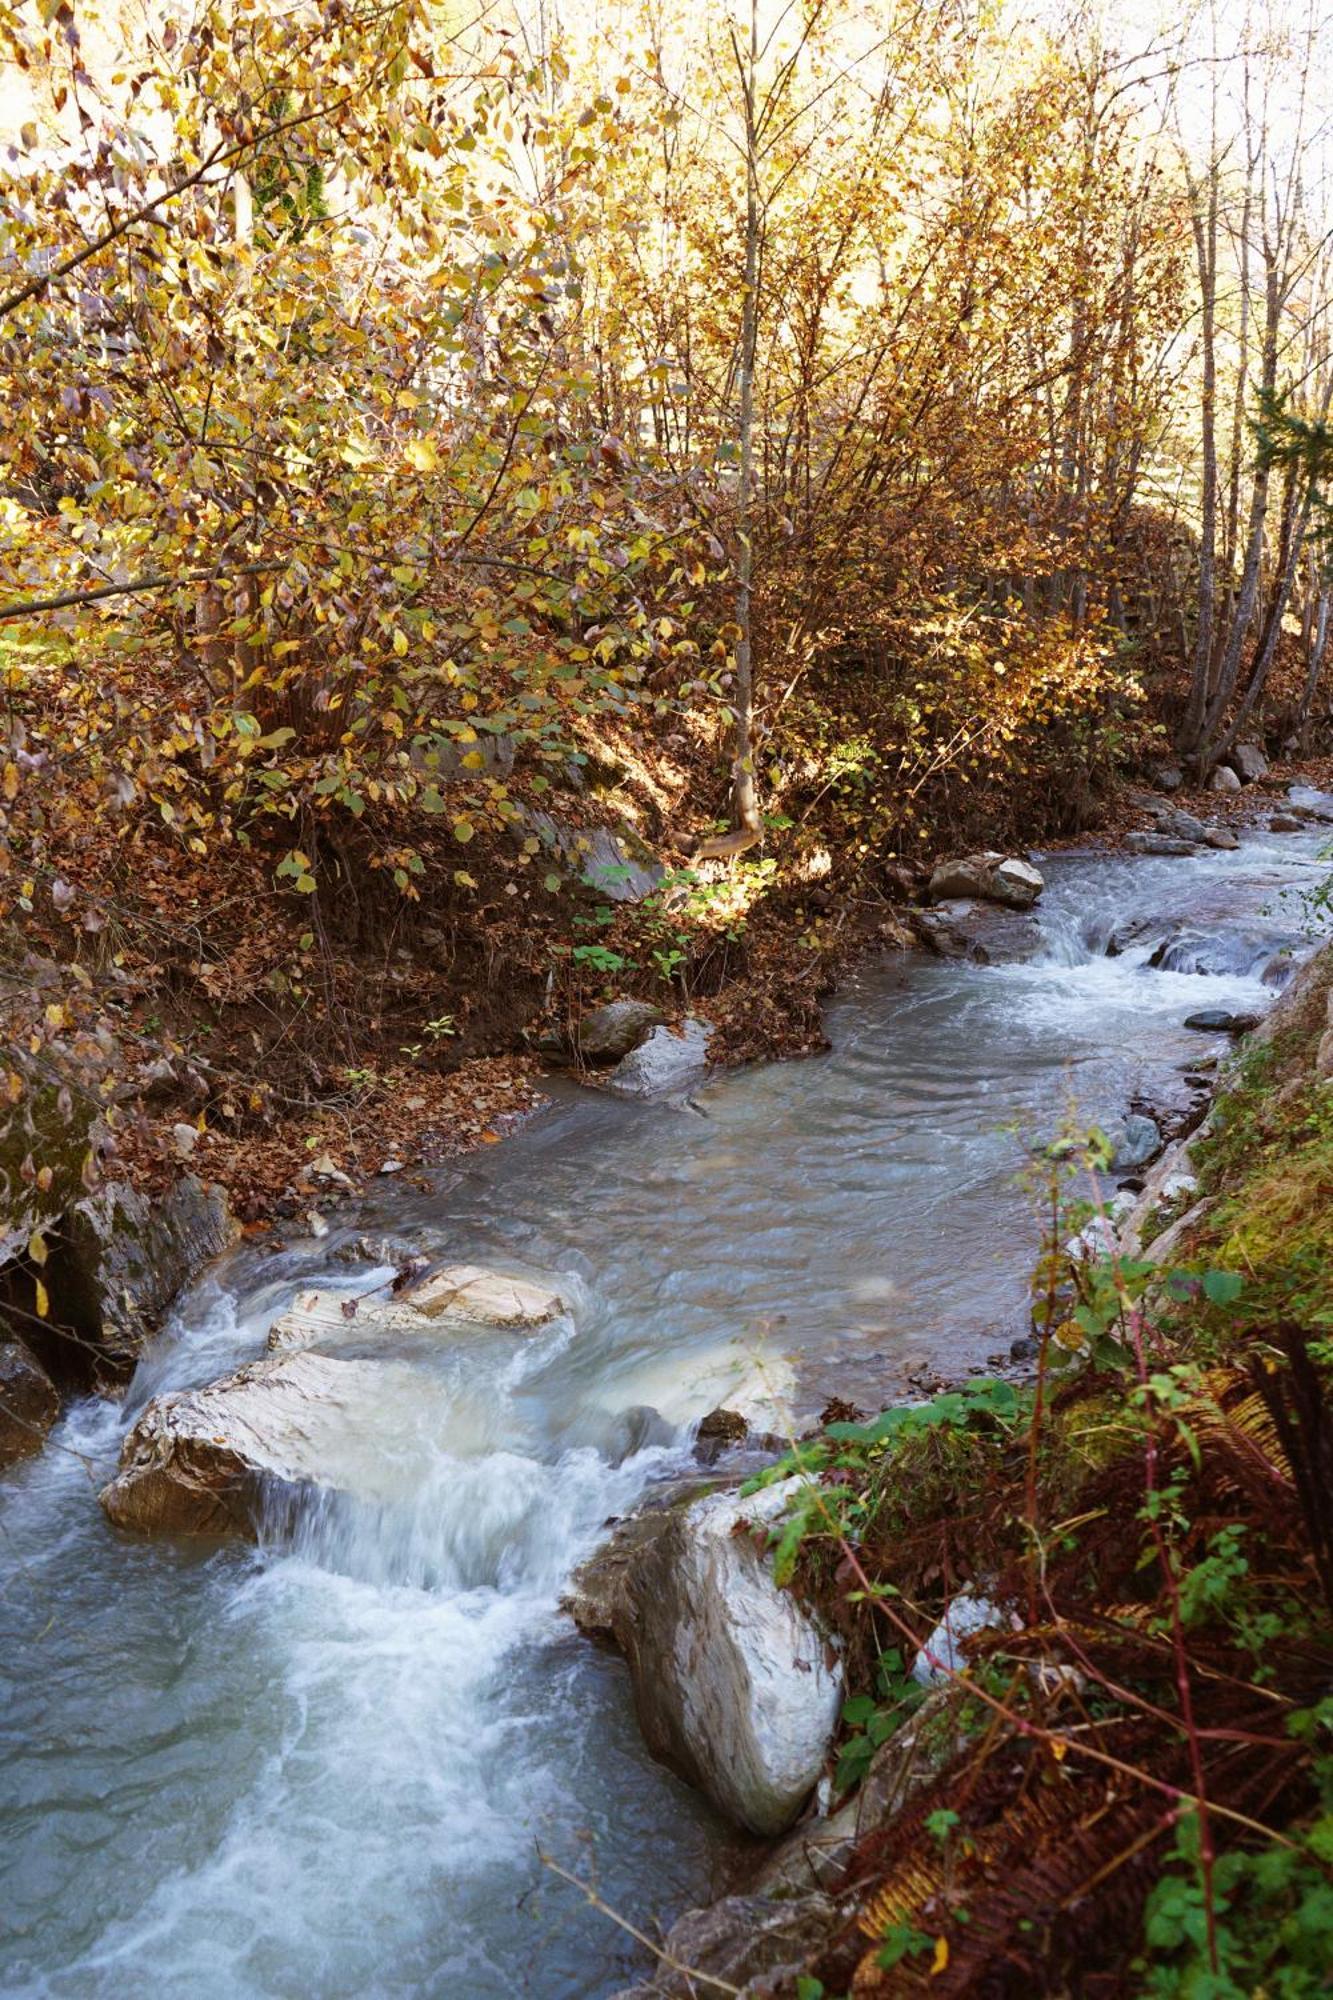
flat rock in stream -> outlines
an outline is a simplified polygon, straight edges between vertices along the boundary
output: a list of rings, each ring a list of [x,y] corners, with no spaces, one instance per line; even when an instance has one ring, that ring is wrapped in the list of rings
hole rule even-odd
[[[117,1527],[148,1533],[255,1537],[268,1506],[315,1488],[385,1499],[385,1477],[393,1472],[392,1455],[424,1417],[421,1371],[390,1362],[339,1358],[307,1351],[263,1359],[208,1387],[169,1394],[151,1403],[125,1438],[117,1474],[98,1496],[108,1516]]]
[[[562,1293],[546,1283],[471,1265],[452,1265],[429,1274],[395,1294],[383,1288],[360,1298],[346,1290],[312,1289],[299,1294],[291,1307],[273,1324],[268,1345],[277,1350],[308,1348],[330,1340],[365,1339],[380,1335],[446,1334],[461,1323],[529,1332],[548,1324],[568,1308]]]
[[[1128,852],[1148,856],[1185,857],[1195,853],[1198,843],[1194,837],[1155,831],[1137,831],[1126,834],[1124,844]]]

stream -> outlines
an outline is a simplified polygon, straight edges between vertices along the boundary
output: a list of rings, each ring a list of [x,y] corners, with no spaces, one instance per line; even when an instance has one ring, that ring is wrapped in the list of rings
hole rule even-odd
[[[773,1425],[806,1419],[833,1393],[878,1409],[920,1359],[950,1375],[980,1366],[1027,1329],[1027,1280],[1038,1229],[1020,1174],[1030,1147],[1068,1119],[1113,1122],[1136,1096],[1158,1104],[1180,1094],[1182,1069],[1226,1045],[1182,1026],[1202,1006],[1254,1012],[1272,1002],[1285,947],[1310,948],[1306,895],[1324,878],[1322,829],[1182,859],[1049,856],[1034,955],[991,965],[893,954],[865,967],[830,1012],[827,1057],[718,1075],[678,1104],[640,1104],[557,1083],[552,1106],[506,1143],[437,1176],[430,1196],[392,1180],[321,1241],[237,1253],[196,1287],[141,1365],[123,1406],[90,1400],[69,1410],[45,1450],[0,1487],[0,1868],[0,1992],[74,2000],[172,1992],[203,2000],[351,2000],[376,1995],[589,2000],[631,1983],[644,1962],[635,1944],[541,1862],[548,1854],[645,1930],[723,1884],[743,1845],[700,1799],[648,1757],[638,1739],[622,1662],[578,1637],[558,1605],[567,1574],[650,1484],[689,1465],[693,1426],[714,1405],[739,1399]],[[259,1548],[136,1541],[113,1532],[95,1502],[127,1426],[152,1394],[206,1381],[263,1352],[268,1328],[302,1282],[367,1288],[348,1242],[380,1232],[466,1261],[562,1276],[573,1310],[532,1338],[483,1333],[434,1358],[429,1385],[368,1418],[366,1447],[394,1465],[374,1505],[315,1505],[272,1526]]]

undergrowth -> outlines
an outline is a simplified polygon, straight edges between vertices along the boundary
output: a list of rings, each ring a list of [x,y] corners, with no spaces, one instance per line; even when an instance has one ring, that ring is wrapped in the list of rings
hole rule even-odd
[[[1322,989],[1232,1070],[1197,1155],[1210,1216],[1180,1264],[1069,1254],[1070,1230],[1086,1220],[1051,1164],[1050,1239],[1033,1283],[1040,1359],[1034,1387],[985,1380],[868,1421],[830,1424],[755,1482],[804,1475],[774,1536],[776,1568],[841,1637],[848,1689],[833,1784],[847,1796],[913,1733],[919,1775],[888,1819],[864,1821],[840,1886],[859,1914],[811,1955],[792,1991],[802,1999],[857,1994],[1189,1996],[1189,2000],[1297,2000],[1329,1991],[1333,1959],[1333,1344],[1325,1336],[1333,1286],[1333,1099],[1314,1078],[1314,1044],[1325,1020]],[[986,1628],[964,1641],[961,1671],[921,1647],[961,1591],[987,1605]],[[1095,1142],[1080,1157],[1095,1168],[1104,1156]]]

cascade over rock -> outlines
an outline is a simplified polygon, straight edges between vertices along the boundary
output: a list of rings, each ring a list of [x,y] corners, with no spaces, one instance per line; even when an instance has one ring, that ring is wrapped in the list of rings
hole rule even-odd
[[[401,1469],[402,1444],[425,1415],[421,1371],[397,1362],[350,1360],[308,1351],[258,1360],[206,1388],[183,1390],[150,1403],[123,1443],[118,1471],[99,1498],[115,1526],[149,1534],[237,1534],[253,1540],[273,1500],[293,1500],[312,1487],[380,1499]]]

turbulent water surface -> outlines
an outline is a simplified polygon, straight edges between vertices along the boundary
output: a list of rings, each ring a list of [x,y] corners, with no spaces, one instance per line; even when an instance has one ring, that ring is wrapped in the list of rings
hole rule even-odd
[[[980,1362],[1022,1329],[1035,1225],[1020,1173],[1029,1145],[1071,1116],[1110,1122],[1136,1097],[1180,1088],[1180,1067],[1218,1045],[1181,1025],[1200,1006],[1251,1010],[1271,1001],[1285,943],[1306,948],[1304,895],[1323,877],[1315,834],[1250,839],[1240,851],[1179,860],[1051,859],[1035,956],[987,966],[890,958],[863,973],[832,1014],[829,1057],[718,1077],[681,1105],[632,1105],[570,1089],[520,1136],[426,1196],[393,1190],[357,1220],[437,1251],[563,1277],[573,1311],[535,1338],[480,1333],[414,1364],[430,1375],[372,1435],[385,1464],[372,1498],[312,1506],[253,1550],[134,1543],[109,1529],[95,1501],[127,1423],[151,1393],[208,1380],[262,1351],[271,1319],[312,1274],[364,1289],[336,1236],[274,1257],[241,1256],[198,1287],[138,1375],[124,1408],[89,1403],[68,1413],[46,1451],[0,1491],[1,1991],[75,1999],[179,1991],[203,2000],[607,1995],[635,1973],[634,1946],[541,1862],[548,1853],[642,1926],[705,1894],[725,1870],[732,1842],[703,1803],[647,1758],[636,1737],[622,1664],[578,1639],[558,1608],[562,1582],[611,1517],[687,1459],[691,1425],[720,1400],[800,1414],[834,1391],[872,1402],[916,1355],[953,1370]]]

